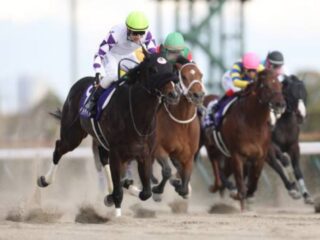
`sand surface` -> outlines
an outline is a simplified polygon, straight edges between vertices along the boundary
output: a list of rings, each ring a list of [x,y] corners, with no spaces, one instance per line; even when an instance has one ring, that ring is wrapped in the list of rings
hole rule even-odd
[[[28,164],[16,162],[5,166],[1,163],[1,168],[7,167],[5,173],[0,178],[0,240],[6,239],[11,240],[18,239],[25,240],[50,239],[54,240],[123,239],[158,239],[162,240],[179,239],[233,239],[237,240],[248,239],[291,239],[320,239],[320,215],[314,213],[314,208],[304,205],[302,201],[295,201],[287,198],[278,206],[269,203],[257,202],[248,206],[248,210],[240,214],[238,203],[226,197],[222,199],[216,194],[209,194],[206,186],[202,186],[196,183],[197,177],[193,177],[193,193],[190,200],[182,200],[169,186],[166,191],[162,203],[156,203],[151,199],[143,203],[132,196],[125,194],[123,204],[123,215],[120,219],[114,217],[114,209],[105,207],[103,203],[103,194],[99,189],[98,178],[93,165],[80,161],[62,162],[55,182],[47,188],[41,190],[35,186],[36,176],[46,171],[49,161],[42,161],[36,160]]]

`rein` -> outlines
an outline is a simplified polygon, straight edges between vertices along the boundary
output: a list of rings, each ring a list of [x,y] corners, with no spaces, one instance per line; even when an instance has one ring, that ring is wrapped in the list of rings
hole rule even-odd
[[[195,112],[193,116],[189,119],[185,120],[180,120],[173,116],[173,115],[169,110],[166,104],[164,103],[165,110],[166,110],[169,115],[170,118],[174,121],[181,124],[187,124],[193,121],[197,116],[197,108],[195,108]]]

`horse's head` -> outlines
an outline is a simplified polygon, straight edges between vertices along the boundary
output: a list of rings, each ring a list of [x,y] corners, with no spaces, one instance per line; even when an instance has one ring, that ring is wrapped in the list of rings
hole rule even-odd
[[[279,81],[275,73],[271,70],[264,70],[258,74],[258,76],[257,80],[255,84],[256,88],[256,90],[260,103],[269,105],[271,111],[272,111],[277,115],[281,115],[285,110],[286,105],[285,100],[282,93],[282,85]]]
[[[132,83],[137,82],[150,93],[158,96],[170,104],[177,103],[179,100],[179,95],[175,89],[175,85],[178,81],[178,77],[174,74],[173,69],[173,65],[164,58],[159,55],[161,54],[148,54],[140,65],[133,69],[129,71],[128,75],[129,81],[127,82]]]
[[[176,66],[179,72],[179,81],[178,85],[180,89],[180,92],[186,97],[188,101],[197,105],[201,105],[203,103],[205,92],[205,88],[202,82],[202,77],[203,75],[195,63],[189,62],[188,60],[183,57],[179,57],[176,62]]]
[[[293,75],[290,76],[285,76],[285,77],[282,83],[283,87],[282,91],[286,101],[287,106],[286,111],[289,112],[296,112],[301,119],[300,120],[302,122],[306,115],[306,108],[305,104],[307,99],[307,93],[306,88],[303,81],[299,80],[297,76]]]

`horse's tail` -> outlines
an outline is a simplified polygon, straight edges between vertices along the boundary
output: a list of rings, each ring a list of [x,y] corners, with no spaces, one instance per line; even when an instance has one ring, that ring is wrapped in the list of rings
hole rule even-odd
[[[62,117],[62,113],[61,109],[57,108],[55,112],[50,112],[48,113],[56,119],[60,121]]]

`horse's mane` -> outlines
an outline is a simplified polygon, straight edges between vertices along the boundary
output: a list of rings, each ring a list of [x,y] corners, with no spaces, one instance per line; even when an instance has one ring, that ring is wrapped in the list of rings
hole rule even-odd
[[[136,81],[139,77],[144,66],[146,61],[146,57],[142,62],[135,67],[129,70],[126,75],[127,77],[126,83],[130,85],[135,83]]]

